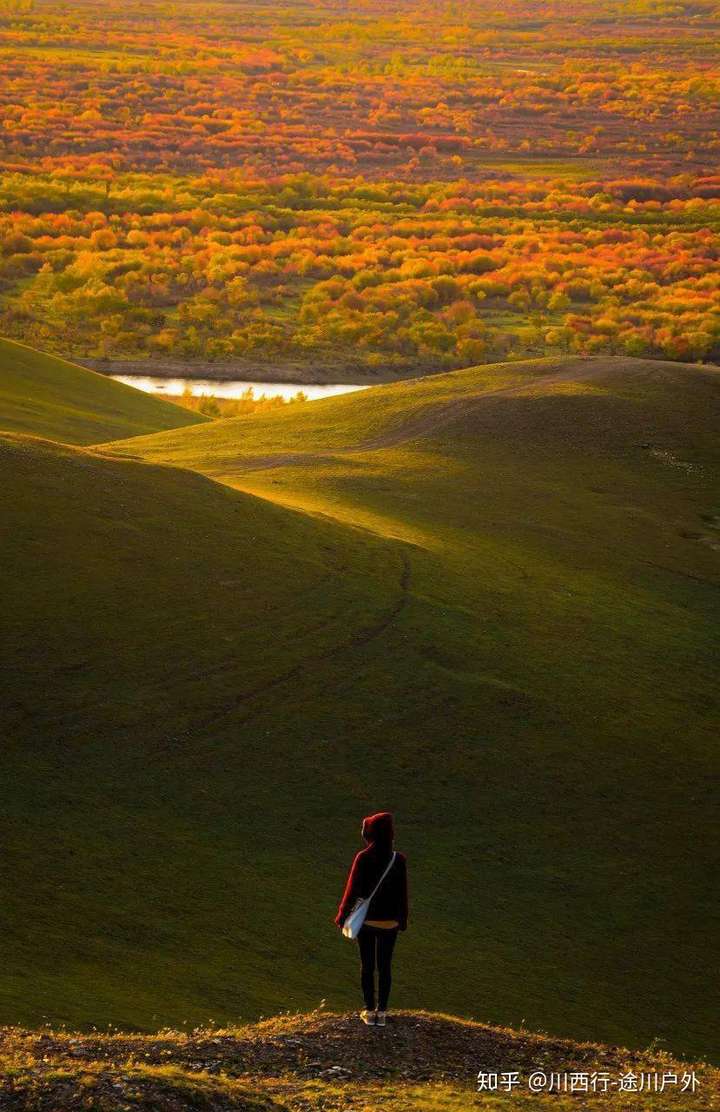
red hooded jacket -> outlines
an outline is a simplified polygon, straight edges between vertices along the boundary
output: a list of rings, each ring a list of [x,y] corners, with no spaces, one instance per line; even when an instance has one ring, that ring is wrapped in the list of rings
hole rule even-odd
[[[359,898],[368,898],[388,864],[392,854],[394,832],[392,815],[387,812],[381,812],[364,818],[361,835],[369,844],[366,848],[357,853],[353,861],[335,920],[340,927]],[[367,914],[367,919],[384,920],[397,920],[402,931],[407,927],[408,911],[407,868],[405,855],[397,851],[395,862],[371,902]]]

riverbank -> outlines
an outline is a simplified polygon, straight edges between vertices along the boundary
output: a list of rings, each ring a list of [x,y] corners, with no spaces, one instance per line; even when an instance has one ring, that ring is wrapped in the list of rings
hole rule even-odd
[[[299,385],[376,385],[430,375],[441,370],[438,365],[408,368],[383,367],[371,369],[364,365],[344,365],[316,363],[266,362],[237,359],[227,363],[173,360],[103,360],[76,358],[75,362],[98,372],[115,377],[136,376],[148,376],[172,379],[185,378],[202,379],[220,382],[243,380]]]

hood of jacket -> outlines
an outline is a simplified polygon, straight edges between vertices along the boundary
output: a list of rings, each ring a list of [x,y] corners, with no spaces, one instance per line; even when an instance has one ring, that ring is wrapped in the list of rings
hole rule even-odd
[[[369,844],[381,847],[391,847],[394,836],[394,827],[392,814],[388,812],[381,812],[365,817],[362,826],[362,836]]]

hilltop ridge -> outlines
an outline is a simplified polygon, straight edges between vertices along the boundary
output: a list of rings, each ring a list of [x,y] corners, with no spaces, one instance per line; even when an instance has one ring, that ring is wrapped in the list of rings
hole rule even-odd
[[[720,369],[715,365],[616,357],[572,357],[534,359],[483,365],[368,388],[363,391],[323,399],[294,412],[259,413],[197,428],[127,439],[124,443],[100,445],[104,449],[208,471],[220,477],[234,465],[240,470],[302,463],[304,454],[317,456],[318,452],[367,452],[432,439],[438,434],[456,433],[456,441],[446,442],[451,450],[471,433],[474,423],[485,432],[506,438],[517,433],[520,414],[524,433],[537,432],[537,418],[547,425],[543,437],[579,435],[590,451],[597,445],[587,435],[591,432],[605,439],[612,434],[641,435],[653,431],[648,420],[661,421],[671,431],[702,439],[706,451],[712,448],[719,403]],[[529,407],[528,402],[553,402],[553,408]],[[689,428],[688,417],[696,418]]]

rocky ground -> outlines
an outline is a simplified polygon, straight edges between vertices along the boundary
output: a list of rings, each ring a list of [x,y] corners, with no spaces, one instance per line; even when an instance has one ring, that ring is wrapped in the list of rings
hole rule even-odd
[[[720,1072],[708,1066],[676,1062],[666,1054],[563,1040],[420,1012],[394,1014],[385,1030],[364,1027],[355,1015],[338,1015],[320,1010],[308,1015],[288,1015],[229,1030],[164,1031],[150,1036],[117,1032],[84,1034],[45,1030],[32,1032],[9,1027],[0,1031],[0,1109],[12,1112],[63,1112],[78,1108],[98,1112],[181,1112],[192,1109],[256,1112],[353,1109],[363,1112],[384,1108],[398,1112],[407,1109],[443,1109],[497,1108],[594,1107],[600,1109],[711,1109],[720,1107]],[[682,1092],[679,1082],[663,1093],[611,1092],[605,1095],[530,1095],[524,1081],[533,1071],[605,1073],[614,1079],[628,1075],[677,1073],[679,1081],[693,1070],[697,1079],[696,1093]],[[521,1082],[513,1095],[477,1093],[478,1073],[517,1071]]]

